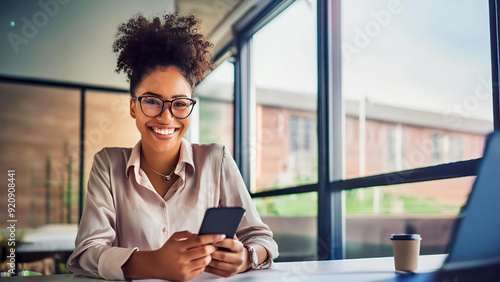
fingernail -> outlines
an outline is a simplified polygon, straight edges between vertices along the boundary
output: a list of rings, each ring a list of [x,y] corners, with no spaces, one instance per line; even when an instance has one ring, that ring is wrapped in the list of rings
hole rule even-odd
[[[227,236],[224,234],[219,234],[218,237],[218,239],[222,240],[223,239]]]

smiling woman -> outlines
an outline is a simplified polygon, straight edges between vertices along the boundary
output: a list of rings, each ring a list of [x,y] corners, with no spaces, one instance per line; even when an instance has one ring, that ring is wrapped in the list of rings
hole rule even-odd
[[[192,144],[183,138],[190,125],[190,116],[196,103],[193,97],[193,88],[213,66],[210,50],[212,44],[197,32],[198,20],[193,16],[187,17],[169,14],[162,19],[156,17],[150,20],[138,15],[120,26],[113,48],[119,54],[117,69],[126,73],[130,83],[130,115],[135,121],[142,138],[134,148],[105,148],[95,155],[89,179],[87,196],[74,251],[67,263],[70,270],[79,275],[110,279],[155,278],[173,280],[188,280],[207,272],[222,276],[230,276],[251,268],[259,269],[269,267],[278,255],[276,242],[272,238],[272,232],[261,220],[249,195],[239,171],[227,148],[216,144],[204,145]],[[234,238],[226,238],[220,234],[197,235],[205,210],[214,207],[236,207],[244,207],[246,213]]]

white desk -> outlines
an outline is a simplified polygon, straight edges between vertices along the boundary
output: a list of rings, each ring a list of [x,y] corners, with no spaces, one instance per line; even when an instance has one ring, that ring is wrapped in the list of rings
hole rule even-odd
[[[74,248],[78,228],[78,224],[47,224],[36,229],[31,233],[27,235],[23,238],[23,243],[17,248],[16,252],[22,253],[61,252],[72,252]]]
[[[228,278],[224,278],[210,274],[204,273],[192,281],[222,281],[226,282],[239,281],[268,281],[277,282],[284,281],[288,282],[301,281],[369,281],[394,280],[401,276],[410,275],[410,274],[398,273],[394,271],[393,257],[385,257],[383,258],[358,259],[327,261],[317,261],[276,263],[272,269],[246,272]],[[11,277],[9,281],[64,281],[87,282],[95,282],[101,280],[80,277],[76,277],[72,275],[54,275],[52,276],[16,277]],[[439,268],[447,255],[429,255],[420,257],[418,272],[430,272]],[[141,282],[157,282],[165,280],[137,280]]]

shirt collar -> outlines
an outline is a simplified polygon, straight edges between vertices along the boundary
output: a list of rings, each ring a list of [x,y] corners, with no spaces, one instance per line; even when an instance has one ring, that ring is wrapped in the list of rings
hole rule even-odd
[[[185,163],[191,165],[193,171],[195,170],[193,156],[193,150],[190,142],[183,138],[181,141],[180,155],[178,164],[175,169],[178,176],[183,165],[181,164]],[[125,174],[127,178],[129,177],[128,173],[131,166],[134,166],[134,174],[138,176],[140,164],[141,140],[136,144],[133,148],[129,159],[126,167]],[[184,178],[184,174],[180,175]]]
[[[195,169],[193,157],[193,151],[191,143],[183,138],[182,140],[181,138],[181,148],[180,153],[179,164],[186,163],[192,166],[193,172]]]
[[[134,174],[138,176],[140,164],[141,141],[140,139],[137,144],[133,147],[132,151],[127,163],[125,173],[125,174],[128,179],[129,176],[128,171],[129,173],[129,168],[132,166],[134,166]]]

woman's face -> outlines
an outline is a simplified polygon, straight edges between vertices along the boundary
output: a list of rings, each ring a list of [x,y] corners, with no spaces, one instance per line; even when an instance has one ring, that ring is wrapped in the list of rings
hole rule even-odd
[[[181,139],[189,128],[190,122],[190,117],[183,119],[178,119],[173,116],[169,109],[171,103],[165,103],[165,109],[159,116],[151,118],[145,115],[141,109],[140,103],[131,99],[130,104],[130,111],[131,115],[136,121],[136,125],[141,134],[142,145],[148,147],[157,153],[174,152],[178,152],[180,145]],[[155,96],[165,100],[171,100],[175,98],[191,98],[191,87],[183,75],[174,67],[157,68],[144,78],[138,86],[135,94],[137,98],[144,96]]]

